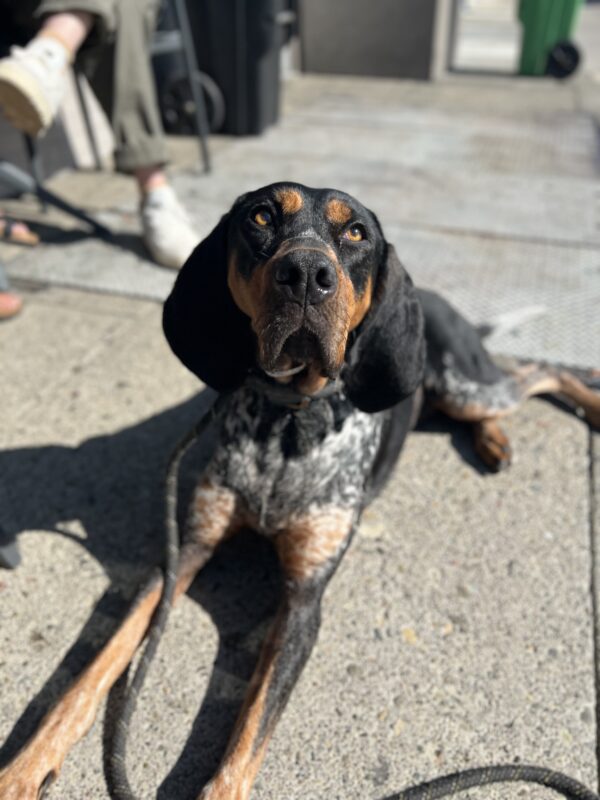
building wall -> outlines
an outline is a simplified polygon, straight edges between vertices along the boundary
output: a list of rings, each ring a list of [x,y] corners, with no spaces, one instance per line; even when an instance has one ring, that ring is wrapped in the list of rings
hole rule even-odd
[[[339,74],[349,74],[426,79],[431,77],[432,54],[436,5],[436,0],[301,0],[299,5],[303,66],[304,71]]]

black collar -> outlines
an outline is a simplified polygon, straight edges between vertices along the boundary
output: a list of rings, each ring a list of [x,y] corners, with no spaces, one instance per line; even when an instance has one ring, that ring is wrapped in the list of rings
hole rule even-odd
[[[286,384],[282,384],[258,371],[251,371],[246,378],[246,384],[264,394],[270,402],[276,405],[287,407],[294,410],[306,409],[313,401],[329,397],[341,393],[343,386],[342,381],[338,378],[329,381],[322,390],[310,396],[303,394]]]

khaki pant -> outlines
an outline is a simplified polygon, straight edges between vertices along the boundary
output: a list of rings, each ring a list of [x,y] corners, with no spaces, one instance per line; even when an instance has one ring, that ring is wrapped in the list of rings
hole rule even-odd
[[[118,170],[132,173],[136,168],[167,163],[167,155],[150,59],[150,44],[155,25],[159,0],[20,0],[9,3],[15,10],[18,21],[23,22],[25,6],[29,6],[29,21],[54,13],[76,10],[91,13],[96,18],[93,28],[77,56],[77,66],[84,72],[110,121],[115,139],[115,163]]]

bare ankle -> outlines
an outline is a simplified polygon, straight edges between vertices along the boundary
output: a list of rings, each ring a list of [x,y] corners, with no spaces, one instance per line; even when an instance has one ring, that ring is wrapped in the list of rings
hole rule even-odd
[[[92,27],[94,19],[91,13],[80,11],[73,11],[49,15],[44,21],[38,36],[54,38],[62,44],[72,57],[76,54],[79,48],[83,43]]]
[[[134,174],[137,181],[141,196],[143,196],[153,190],[168,184],[168,179],[163,166],[155,166],[142,167],[135,170]]]

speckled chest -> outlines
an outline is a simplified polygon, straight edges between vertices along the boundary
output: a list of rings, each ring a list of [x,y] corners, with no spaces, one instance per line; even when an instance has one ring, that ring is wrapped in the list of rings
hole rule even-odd
[[[306,409],[295,410],[275,404],[254,388],[244,387],[232,396],[222,415],[219,442],[207,470],[207,478],[234,491],[265,533],[274,532],[283,527],[291,514],[299,514],[333,506],[360,514],[366,485],[380,445],[383,420],[383,414],[367,414],[358,410],[340,393],[328,398],[314,400]]]

